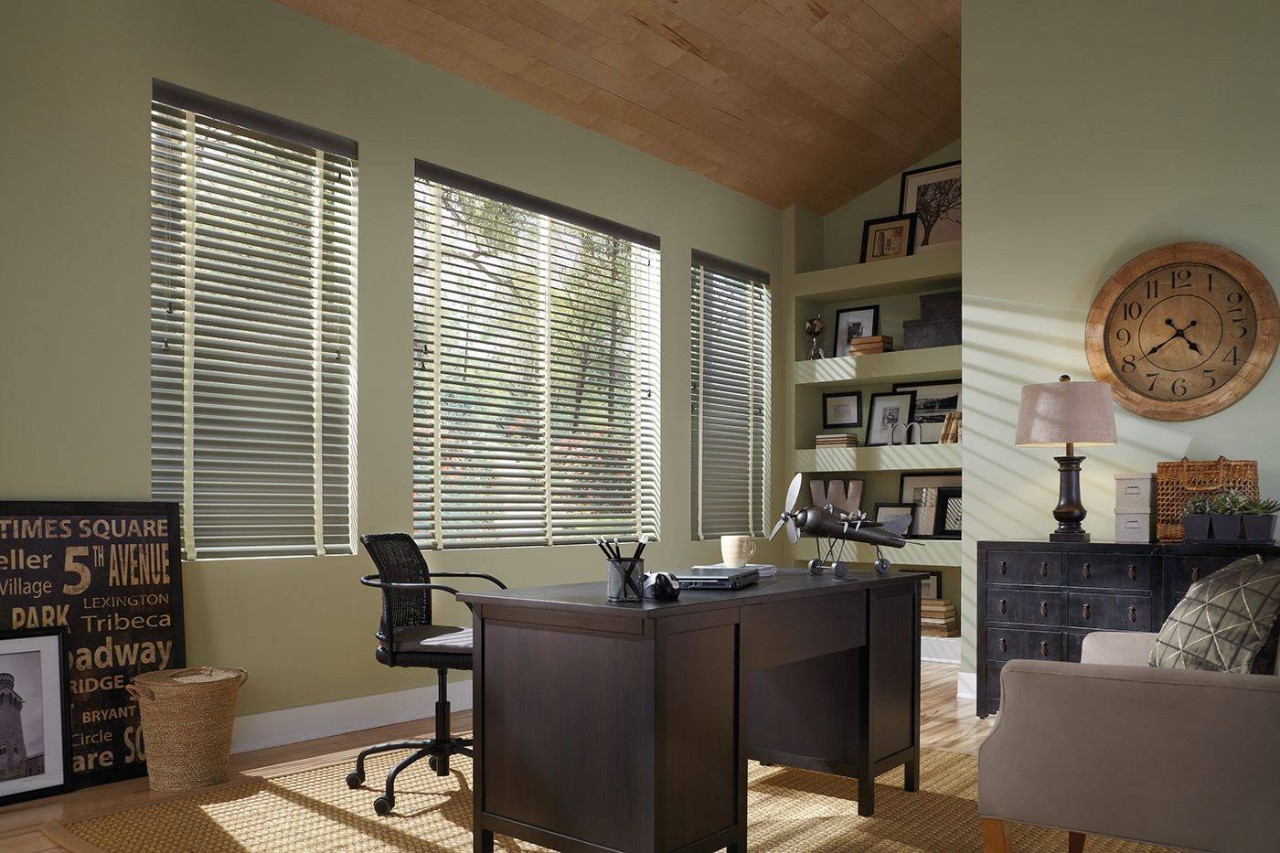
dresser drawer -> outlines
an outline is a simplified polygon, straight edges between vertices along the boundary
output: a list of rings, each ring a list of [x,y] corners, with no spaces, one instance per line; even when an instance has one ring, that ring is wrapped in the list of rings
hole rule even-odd
[[[1084,639],[1088,632],[1068,632],[1066,639],[1066,661],[1080,663],[1082,656],[1082,651]]]
[[[1021,659],[1040,660],[1062,660],[1064,652],[1063,634],[1059,631],[1031,631],[1012,628],[996,627],[987,629],[986,657],[988,661],[1004,663],[1009,660]]]
[[[989,584],[1041,585],[1056,586],[1061,584],[1063,554],[1045,551],[992,551],[987,554],[986,579]]]
[[[1150,631],[1152,619],[1152,600],[1150,596],[1116,595],[1072,591],[1068,596],[1069,626],[1076,628],[1084,628],[1092,630],[1119,630]]]
[[[1159,558],[1145,555],[1102,554],[1096,553],[1068,553],[1067,558],[1066,583],[1069,587],[1126,590],[1149,592],[1152,587],[1152,579],[1159,570]]]
[[[1032,625],[1058,626],[1063,624],[1064,615],[1065,595],[1055,590],[987,589],[987,623],[1006,623]]]
[[[1181,598],[1189,588],[1191,584],[1224,567],[1239,559],[1240,554],[1235,556],[1219,555],[1181,555],[1174,558],[1174,565],[1172,585],[1176,598]]]

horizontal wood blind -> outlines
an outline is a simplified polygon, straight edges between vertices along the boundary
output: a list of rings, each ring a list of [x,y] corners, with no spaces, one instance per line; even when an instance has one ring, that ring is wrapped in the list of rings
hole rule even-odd
[[[287,123],[274,121],[285,136],[260,130],[262,116],[157,83],[152,105],[151,363],[152,498],[182,502],[184,559],[353,553],[356,242],[356,164],[353,143],[343,154],[315,145],[316,131],[289,135]]]
[[[691,269],[692,532],[695,540],[730,534],[766,535],[769,518],[767,487],[770,464],[772,298],[767,274],[695,252]]]
[[[659,255],[653,238],[470,179],[421,163],[415,184],[414,369],[414,529],[423,548],[453,548],[584,543],[599,535],[632,537],[644,533],[657,537],[659,510]]]

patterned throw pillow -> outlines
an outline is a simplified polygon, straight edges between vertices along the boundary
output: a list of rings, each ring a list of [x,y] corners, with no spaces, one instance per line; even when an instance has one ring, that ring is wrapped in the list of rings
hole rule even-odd
[[[1163,625],[1149,659],[1150,666],[1245,673],[1253,671],[1255,660],[1268,644],[1280,612],[1280,559],[1264,563],[1259,556],[1241,559],[1193,584]]]

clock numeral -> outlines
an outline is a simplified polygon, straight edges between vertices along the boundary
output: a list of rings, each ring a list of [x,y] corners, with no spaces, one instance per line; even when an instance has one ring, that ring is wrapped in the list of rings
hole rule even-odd
[[[1230,305],[1239,305],[1243,300],[1243,294],[1238,290],[1227,295],[1226,300]]]
[[[1157,372],[1158,373],[1148,373],[1144,375],[1151,380],[1147,388],[1148,392],[1154,392],[1156,385],[1161,374]]]
[[[1132,333],[1127,328],[1119,327],[1116,332],[1116,339],[1123,345],[1128,344],[1132,339]]]
[[[1148,279],[1146,283],[1146,299],[1159,299],[1159,293],[1160,281],[1153,279]],[[1174,287],[1178,287],[1175,283]]]
[[[1207,273],[1207,279],[1208,291],[1212,294],[1213,286],[1213,273]]]
[[[1123,356],[1121,370],[1125,373],[1132,373],[1136,371],[1136,360],[1133,354]]]
[[[1171,274],[1171,284],[1174,289],[1178,289],[1187,288],[1192,286],[1192,271],[1184,269]]]
[[[1123,308],[1123,312],[1125,320],[1131,320],[1140,319],[1142,312],[1142,307],[1141,303],[1135,301],[1126,303]]]
[[[1248,327],[1243,323],[1245,322],[1243,318],[1237,318],[1233,321],[1241,325],[1235,326],[1236,333],[1232,335],[1235,338],[1241,339],[1247,337],[1249,332]]]
[[[1185,397],[1188,391],[1185,378],[1179,377],[1173,380],[1171,384],[1171,392],[1178,397]]]
[[[1238,345],[1234,345],[1222,359],[1223,362],[1228,362],[1234,366],[1239,364],[1239,360]]]
[[[1212,376],[1214,369],[1203,369],[1202,374],[1202,382],[1206,388],[1211,388],[1215,387],[1217,383],[1216,378]]]

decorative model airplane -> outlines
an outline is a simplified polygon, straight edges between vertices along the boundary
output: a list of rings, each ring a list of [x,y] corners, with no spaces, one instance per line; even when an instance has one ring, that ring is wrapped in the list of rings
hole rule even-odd
[[[875,546],[877,555],[874,567],[878,574],[887,574],[892,564],[881,552],[882,547],[902,548],[906,545],[904,534],[912,521],[909,515],[882,523],[868,519],[865,512],[854,513],[840,512],[830,504],[823,507],[813,506],[798,508],[798,500],[804,475],[797,473],[789,486],[785,502],[786,508],[768,537],[771,541],[785,525],[789,541],[795,545],[804,533],[814,537],[817,543],[817,558],[807,563],[811,574],[819,575],[830,568],[837,577],[843,578],[849,573],[849,564],[843,559],[847,542],[864,542]]]

